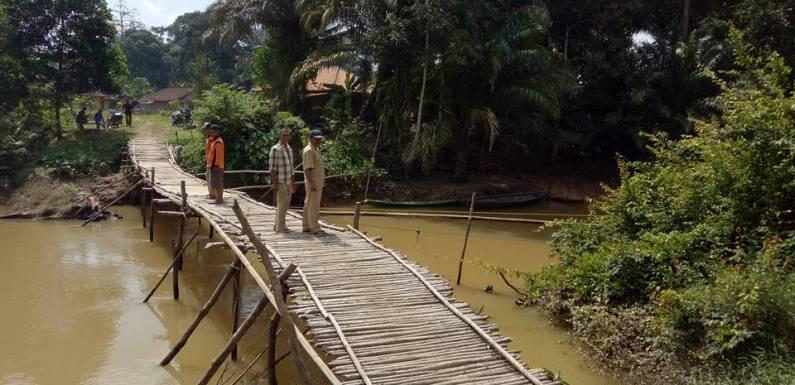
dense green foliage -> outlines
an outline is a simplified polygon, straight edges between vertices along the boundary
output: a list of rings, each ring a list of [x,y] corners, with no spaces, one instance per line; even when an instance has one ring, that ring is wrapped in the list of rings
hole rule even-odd
[[[651,137],[649,149],[655,158],[647,162],[621,162],[621,185],[593,205],[594,217],[586,221],[564,221],[553,237],[553,251],[561,261],[544,271],[530,286],[546,307],[570,320],[578,330],[596,329],[587,325],[599,316],[606,324],[624,316],[622,324],[648,322],[638,335],[622,332],[628,338],[637,338],[636,350],[663,348],[681,358],[698,362],[745,357],[758,351],[775,351],[787,360],[795,351],[795,273],[791,259],[795,251],[795,129],[795,98],[792,93],[791,70],[777,53],[756,60],[751,47],[735,36],[734,41],[737,70],[711,76],[724,92],[715,101],[723,114],[696,121],[693,135],[674,141],[661,134]],[[627,313],[639,309],[648,316],[629,317]],[[609,337],[624,340],[621,333]]]
[[[227,86],[217,85],[203,95],[201,99],[195,101],[196,106],[195,115],[197,122],[212,122],[222,126],[226,152],[225,159],[227,169],[252,169],[267,170],[270,147],[278,142],[278,130],[287,128],[291,134],[291,142],[297,166],[301,157],[300,152],[306,144],[309,128],[303,120],[287,112],[280,111],[271,104],[248,93],[235,90]],[[328,175],[338,175],[365,171],[369,165],[369,160],[359,155],[363,150],[354,147],[362,143],[362,128],[353,121],[343,126],[335,124],[338,130],[326,132],[328,138],[324,145],[324,158]],[[179,144],[183,146],[178,159],[181,165],[192,172],[204,171],[204,139],[201,135],[187,136],[183,134]],[[376,175],[382,171],[375,169]]]

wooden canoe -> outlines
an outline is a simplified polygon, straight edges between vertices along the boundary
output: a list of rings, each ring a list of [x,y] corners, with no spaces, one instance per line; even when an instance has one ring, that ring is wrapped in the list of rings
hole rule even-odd
[[[544,200],[548,195],[547,191],[530,191],[532,192],[527,192],[495,195],[479,196],[475,197],[475,210],[504,208],[509,207],[520,206],[529,204]],[[459,201],[464,207],[469,208],[471,199],[464,199]]]
[[[456,199],[448,200],[420,201],[405,201],[401,202],[370,199],[366,199],[362,202],[367,205],[379,207],[433,207],[454,206],[460,203],[460,200]]]

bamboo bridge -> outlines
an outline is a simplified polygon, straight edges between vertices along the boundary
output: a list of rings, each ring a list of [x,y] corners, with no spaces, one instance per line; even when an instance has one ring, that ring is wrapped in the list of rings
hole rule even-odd
[[[543,369],[528,369],[515,352],[508,350],[509,339],[500,335],[496,326],[486,323],[487,317],[476,313],[466,304],[452,297],[453,290],[446,279],[409,260],[403,255],[380,245],[352,227],[344,229],[323,223],[325,236],[296,232],[276,234],[272,231],[274,212],[272,207],[252,199],[244,193],[226,190],[224,204],[213,204],[208,198],[205,182],[180,169],[175,163],[172,149],[159,139],[139,136],[130,141],[128,146],[129,162],[143,178],[142,210],[145,226],[148,215],[151,238],[155,215],[172,215],[180,218],[177,244],[174,248],[174,259],[158,285],[171,273],[175,299],[179,296],[178,273],[183,268],[182,253],[197,234],[185,242],[183,236],[186,219],[195,218],[209,222],[211,239],[216,233],[223,241],[215,244],[229,249],[236,255],[235,268],[229,270],[181,340],[161,364],[166,366],[185,344],[196,326],[207,313],[228,282],[243,270],[248,272],[264,293],[263,299],[239,326],[236,313],[233,334],[228,344],[212,363],[200,384],[208,383],[219,366],[230,354],[235,357],[235,346],[262,310],[270,304],[276,312],[271,320],[271,338],[280,319],[288,330],[290,347],[300,372],[304,357],[311,361],[315,378],[303,377],[304,383],[357,384],[506,384],[554,385],[559,383]],[[295,229],[301,229],[301,216],[290,211],[287,226]],[[281,290],[271,290],[276,272],[284,284]],[[269,274],[261,274],[263,265]],[[240,301],[238,287],[235,301]]]

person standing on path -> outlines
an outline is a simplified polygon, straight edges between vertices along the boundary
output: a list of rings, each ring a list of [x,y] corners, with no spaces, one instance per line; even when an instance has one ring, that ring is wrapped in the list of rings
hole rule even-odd
[[[320,148],[323,138],[322,131],[314,129],[309,132],[309,144],[302,150],[302,158],[304,171],[306,194],[303,210],[303,231],[315,234],[324,234],[319,224],[319,213],[320,205],[324,183],[325,173]]]
[[[207,166],[210,170],[210,183],[211,199],[214,199],[216,204],[223,204],[224,180],[224,143],[221,134],[222,128],[218,125],[212,124],[209,131],[212,141],[211,143],[209,156],[207,159]]]
[[[123,110],[125,117],[127,127],[131,127],[132,125],[132,112],[133,106],[129,99],[128,98],[123,105]]]
[[[210,153],[211,147],[213,140],[211,137],[210,132],[211,125],[209,122],[205,122],[202,127],[202,129],[206,138],[205,143],[205,158],[208,165],[210,164]],[[213,195],[211,180],[211,167],[207,166],[206,169],[206,175],[205,179],[208,190],[208,198],[214,198]]]
[[[97,130],[101,130],[100,129],[105,127],[105,122],[102,109],[100,109],[95,113],[94,118]]]
[[[295,183],[293,165],[293,155],[292,150],[289,144],[290,134],[288,129],[281,129],[279,132],[279,142],[271,147],[269,155],[269,169],[272,183],[271,187],[275,198],[277,210],[273,230],[276,232],[288,232],[291,230],[286,227],[286,215],[291,199],[292,194],[295,192]]]

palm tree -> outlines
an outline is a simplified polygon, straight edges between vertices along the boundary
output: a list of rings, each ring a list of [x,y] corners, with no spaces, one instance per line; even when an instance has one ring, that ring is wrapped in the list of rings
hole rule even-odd
[[[270,46],[272,61],[268,70],[270,81],[269,88],[275,92],[273,96],[279,99],[281,107],[293,110],[297,108],[296,92],[291,92],[289,79],[296,65],[306,59],[311,51],[313,44],[312,31],[306,29],[298,9],[299,5],[295,0],[220,0],[211,6],[213,16],[214,32],[218,34],[223,38],[236,40],[242,37],[252,35],[259,27],[267,32],[267,41]]]

